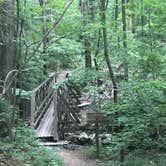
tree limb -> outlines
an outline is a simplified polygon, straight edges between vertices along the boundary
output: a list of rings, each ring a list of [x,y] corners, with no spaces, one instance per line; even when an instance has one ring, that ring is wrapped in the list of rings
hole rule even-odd
[[[69,8],[73,2],[75,0],[71,0],[66,7],[63,12],[58,19],[54,22],[53,26],[49,29],[45,35],[40,41],[37,46],[32,53],[32,55],[26,60],[30,60],[33,56],[38,50],[42,44],[43,42],[48,36],[55,28],[59,23],[62,19]]]
[[[5,82],[4,83],[2,95],[5,95],[6,93],[10,88],[13,82],[18,74],[18,70],[13,70],[9,71],[5,79]]]

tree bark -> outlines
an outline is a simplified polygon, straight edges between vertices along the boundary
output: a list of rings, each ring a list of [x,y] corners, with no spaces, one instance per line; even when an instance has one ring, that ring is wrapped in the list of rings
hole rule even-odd
[[[123,46],[125,51],[125,55],[126,54],[124,58],[124,63],[123,61],[124,65],[124,77],[127,82],[128,79],[128,67],[127,56],[126,58],[127,54],[127,41],[126,41],[127,39],[126,28],[127,30],[126,25],[126,6],[125,8],[126,3],[125,0],[120,1],[122,2],[122,17],[123,31]]]
[[[97,71],[99,70],[99,66],[97,60],[97,58],[100,48],[101,35],[101,31],[99,30],[98,38],[97,43],[97,47],[95,52],[94,59],[93,58],[94,62],[96,71]]]
[[[117,31],[118,25],[118,0],[115,0],[115,31]]]
[[[134,35],[135,31],[135,14],[132,10],[131,17],[131,31]],[[133,7],[134,6],[135,8],[135,5],[133,0],[131,0],[130,3],[131,7]]]
[[[141,0],[141,33],[143,39],[144,33],[144,0]]]
[[[80,0],[80,8],[83,18],[83,23],[84,27],[86,27],[90,21],[91,19],[92,21],[93,13],[91,10],[90,5],[92,2],[88,0]],[[85,62],[85,68],[92,68],[92,64],[91,49],[91,40],[89,35],[85,34],[86,35],[83,35],[84,44]]]
[[[48,12],[46,8],[45,10],[45,5],[46,5],[48,1],[46,0],[42,0],[44,1],[40,1],[40,3],[42,10],[43,24],[43,37],[46,35],[49,29],[47,28],[46,27],[47,22],[49,22],[49,19],[47,19]],[[46,57],[48,42],[49,42],[49,38],[48,35],[45,39],[44,37],[43,44],[43,54],[45,54],[44,57],[43,61],[44,59],[43,70],[43,74],[47,76],[47,57]]]
[[[118,98],[117,93],[118,95],[117,90],[117,86],[114,74],[111,63],[110,56],[109,58],[108,42],[107,32],[106,23],[106,15],[107,1],[105,0],[100,0],[100,7],[101,15],[102,29],[103,37],[104,51],[104,55],[105,59],[109,72],[110,77],[113,85],[113,91],[114,103],[118,102],[117,101],[117,96]]]
[[[14,9],[15,5],[13,0],[7,0],[0,3],[0,25],[1,29],[0,34],[0,80],[3,80],[5,85],[5,81],[8,74],[11,71],[15,68],[16,68],[17,59],[17,39],[18,25],[14,16]],[[11,78],[10,80],[9,78],[9,82],[11,82],[9,88],[6,92],[5,97],[8,102],[13,105],[15,105],[15,99],[16,83],[16,79]],[[13,141],[14,137],[13,129],[14,125],[15,114],[15,110],[13,109],[11,113],[9,113],[10,117],[10,119],[8,123],[9,135],[10,140]],[[12,86],[13,90],[11,88]]]
[[[16,60],[16,32],[14,24],[15,24],[14,14],[13,9],[14,11],[14,2],[11,0],[6,0],[8,1],[1,2],[0,5],[0,16],[1,14],[0,21],[0,28],[1,26],[0,35],[0,79],[4,80],[8,72],[15,68]]]

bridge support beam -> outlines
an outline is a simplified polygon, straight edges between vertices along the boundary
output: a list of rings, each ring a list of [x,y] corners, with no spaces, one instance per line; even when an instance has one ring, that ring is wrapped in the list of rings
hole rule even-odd
[[[53,133],[52,133],[54,137],[54,140],[58,141],[59,140],[58,131],[58,121],[57,106],[57,92],[56,88],[53,92],[53,96],[54,110],[54,118],[53,129]]]
[[[34,122],[35,116],[34,118],[35,112],[35,94],[32,94],[31,99],[31,120],[30,124],[31,122],[31,127],[34,128]]]

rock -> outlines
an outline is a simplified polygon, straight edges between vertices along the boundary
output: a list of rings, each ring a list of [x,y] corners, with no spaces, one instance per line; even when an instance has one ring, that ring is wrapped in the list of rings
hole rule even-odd
[[[99,137],[101,138],[101,142],[103,145],[107,145],[111,144],[112,140],[112,134],[103,134]]]
[[[68,139],[67,140],[78,145],[87,145],[92,144],[92,138],[88,136],[85,132],[83,132],[78,135],[71,134],[69,137],[68,135]]]

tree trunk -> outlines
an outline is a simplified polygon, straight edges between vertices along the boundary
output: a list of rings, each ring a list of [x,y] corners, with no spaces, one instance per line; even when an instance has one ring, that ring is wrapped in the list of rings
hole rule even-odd
[[[8,1],[1,2],[0,5],[0,16],[1,14],[0,21],[0,25],[1,29],[0,34],[0,79],[4,80],[8,72],[15,68],[16,60],[17,60],[16,55],[16,31],[14,25],[15,22],[14,17],[14,11],[13,13],[14,7],[14,1],[10,0],[6,0]]]
[[[97,42],[97,46],[94,57],[94,62],[96,71],[99,71],[99,66],[97,61],[97,57],[100,49],[100,45],[101,35],[101,31],[99,30],[98,38]]]
[[[93,12],[91,11],[90,4],[92,5],[92,1],[91,4],[89,0],[80,0],[80,8],[83,18],[83,23],[84,27],[86,27],[90,21],[91,21],[93,16]],[[85,55],[85,68],[92,68],[92,64],[91,49],[91,40],[89,35],[85,34],[84,36],[83,34],[84,45],[85,53],[84,51]]]
[[[141,33],[143,39],[144,33],[144,0],[141,0]]]
[[[110,58],[109,57],[108,42],[107,32],[106,25],[106,7],[107,5],[106,0],[100,0],[100,5],[101,15],[102,29],[103,37],[104,51],[104,55],[106,62],[109,72],[110,77],[113,85],[113,89],[114,103],[118,102],[117,101],[117,86],[115,78],[112,67]]]
[[[131,29],[132,33],[135,33],[135,15],[133,11],[132,10],[131,19]],[[131,0],[130,4],[131,2],[131,6],[134,6],[135,9],[135,5],[133,0]]]
[[[86,36],[84,40],[85,54],[85,67],[90,69],[91,68],[92,68],[91,52],[90,48],[91,50],[91,45],[89,37],[87,39]]]
[[[123,31],[123,46],[125,51],[125,55],[126,54],[124,58],[124,63],[123,61],[124,65],[124,77],[127,82],[128,79],[128,67],[127,56],[126,58],[127,54],[127,43],[126,39],[127,41],[126,26],[126,9],[125,4],[126,6],[125,0],[122,0],[122,17]]]
[[[115,31],[117,31],[118,25],[118,0],[115,0]]]
[[[18,59],[16,55],[17,55],[17,36],[18,26],[16,27],[17,23],[15,18],[14,15],[14,1],[12,0],[7,0],[0,3],[0,25],[1,29],[0,34],[0,80],[2,80],[4,81],[7,75],[7,73],[15,68],[16,68],[17,59]],[[9,103],[15,105],[15,99],[16,83],[16,79],[12,80],[12,77],[10,81],[9,79],[9,83],[11,80],[11,87],[6,91],[5,96]],[[11,113],[8,115],[10,115],[10,119],[8,123],[9,133],[9,137],[12,142],[14,138],[13,127],[14,127],[15,111],[14,109],[13,109]],[[12,86],[13,90],[11,88]]]
[[[47,17],[47,16],[49,13],[49,12],[46,8],[45,10],[45,5],[49,2],[46,0],[42,0],[44,1],[39,1],[42,9],[43,24],[43,37],[47,34],[48,30],[49,29],[45,27],[47,27],[47,23],[50,21]],[[47,59],[46,55],[47,51],[47,47],[49,42],[49,37],[45,37],[47,38],[44,38],[43,43],[43,54],[45,54],[44,57],[43,61],[44,59],[43,70],[43,74],[47,76]]]

